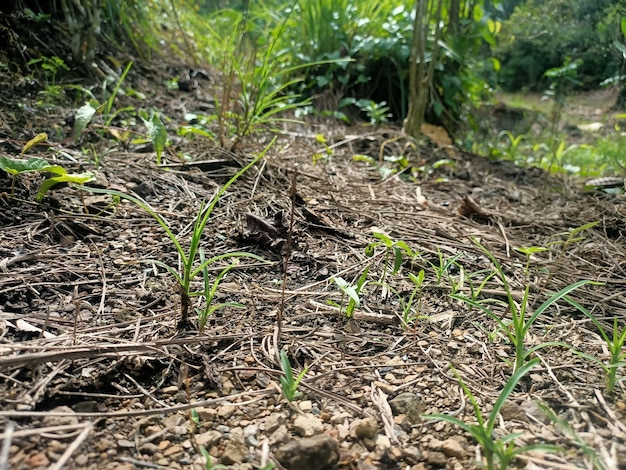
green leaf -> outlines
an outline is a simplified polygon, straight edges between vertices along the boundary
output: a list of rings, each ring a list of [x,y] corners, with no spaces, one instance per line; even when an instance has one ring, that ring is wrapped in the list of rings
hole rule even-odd
[[[165,147],[167,140],[167,132],[165,127],[157,114],[154,114],[150,123],[146,122],[146,125],[148,129],[148,136],[153,144],[155,150],[157,154],[157,164],[160,164],[161,160],[162,153]]]
[[[26,172],[43,171],[49,171],[48,169],[53,167],[45,160],[40,158],[34,157],[27,160],[23,159],[12,159],[5,157],[0,157],[0,168],[10,174],[15,175]]]
[[[393,250],[395,254],[394,265],[394,266],[392,273],[396,275],[399,271],[402,265],[403,259],[403,253],[401,249],[397,247],[394,247]]]
[[[535,253],[547,251],[548,249],[544,247],[539,247],[533,246],[531,247],[523,247],[513,248],[517,251],[528,256],[530,256]]]
[[[87,103],[83,106],[77,110],[75,118],[75,138],[78,139],[86,127],[88,126],[96,112],[96,108]]]
[[[48,137],[46,133],[40,133],[33,138],[25,144],[21,151],[20,156],[21,156],[33,147],[48,140]]]
[[[620,25],[621,31],[624,37],[626,38],[626,17],[623,17],[620,22]]]
[[[42,200],[45,194],[49,189],[58,184],[63,183],[70,183],[83,184],[95,180],[93,173],[89,172],[78,174],[63,174],[53,177],[48,178],[43,181],[40,187],[36,196],[36,201],[39,202]]]
[[[387,248],[391,248],[393,244],[393,242],[391,238],[385,234],[380,232],[373,232],[372,235],[376,238],[382,241]]]

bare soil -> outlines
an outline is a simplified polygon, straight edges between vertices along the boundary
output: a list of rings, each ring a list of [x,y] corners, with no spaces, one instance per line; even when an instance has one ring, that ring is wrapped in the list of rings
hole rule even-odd
[[[558,180],[537,170],[471,155],[428,141],[411,142],[396,128],[344,127],[335,123],[312,122],[284,130],[266,157],[232,186],[217,205],[201,242],[207,257],[239,250],[262,256],[267,263],[244,259],[222,279],[215,302],[238,302],[245,307],[218,309],[202,331],[179,329],[180,296],[172,275],[147,259],[179,267],[176,250],[158,223],[137,205],[69,187],[51,190],[40,204],[35,202],[40,176],[13,177],[0,172],[0,418],[7,453],[0,462],[13,469],[51,468],[96,469],[167,468],[206,468],[200,445],[229,468],[250,469],[274,462],[284,444],[322,433],[338,442],[337,469],[462,469],[475,467],[483,453],[474,440],[454,426],[421,418],[422,414],[447,413],[472,424],[477,418],[450,367],[451,363],[487,414],[512,372],[513,348],[492,317],[448,296],[455,290],[469,296],[494,268],[475,241],[482,243],[500,262],[519,303],[525,286],[530,283],[530,312],[557,290],[584,278],[604,283],[580,288],[571,294],[610,329],[614,317],[624,329],[626,205],[622,196],[582,192],[582,182]],[[97,171],[101,186],[140,196],[164,217],[186,247],[199,206],[272,139],[272,134],[254,136],[235,155],[204,139],[179,139],[175,132],[187,111],[209,113],[216,84],[204,81],[190,93],[165,88],[166,69],[132,75],[129,83],[149,97],[135,106],[158,108],[173,120],[168,125],[173,142],[159,167],[153,151],[134,146],[124,150],[95,127],[78,143],[64,120],[72,106],[43,109],[20,83],[3,92],[2,156],[18,157],[23,144],[38,132],[48,132],[52,146],[29,151],[75,171]],[[608,351],[595,326],[569,304],[561,302],[540,314],[525,338],[527,349],[550,340],[561,344],[534,352],[541,362],[514,390],[496,423],[496,437],[519,431],[516,444],[557,444],[558,453],[531,452],[521,455],[509,468],[626,468],[626,402],[623,384],[607,394],[603,369],[580,352],[608,361]],[[353,318],[348,319],[327,300],[343,303],[333,276],[355,281],[369,265],[369,280]],[[395,275],[383,248],[365,256],[374,232],[382,232],[420,253],[411,260],[406,257]],[[278,351],[285,348],[296,373],[307,367],[297,400],[289,404],[281,393]],[[354,155],[405,156],[410,167],[400,175],[382,176],[375,166],[353,160]],[[425,270],[425,282],[415,301],[417,319],[403,325],[400,298],[407,302],[413,286],[406,274]],[[502,281],[490,276],[477,299],[506,301]],[[600,222],[567,246],[563,244],[571,230],[593,221]],[[333,154],[313,165],[313,155],[325,151],[314,136],[325,135]],[[515,247],[548,247],[532,256],[527,276],[524,257]],[[554,411],[560,423],[549,421],[537,408],[540,401]],[[511,316],[503,301],[489,305],[504,320]],[[176,154],[189,156],[191,162],[219,161],[205,165],[181,164]],[[97,167],[92,154],[81,152],[91,142],[101,159]],[[387,270],[386,281],[398,294],[375,285]],[[455,259],[437,278],[436,265]],[[209,273],[214,277],[225,264],[218,263]]]

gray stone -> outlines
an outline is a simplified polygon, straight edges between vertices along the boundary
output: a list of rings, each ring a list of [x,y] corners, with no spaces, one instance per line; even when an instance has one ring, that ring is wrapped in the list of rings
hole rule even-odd
[[[425,408],[423,403],[421,397],[413,393],[405,392],[388,401],[393,413],[395,416],[402,414],[406,416],[412,424],[416,424],[420,422],[420,415],[424,413]]]
[[[54,408],[50,410],[51,415],[43,416],[42,422],[44,426],[48,426],[71,425],[78,424],[79,420],[76,416],[55,416],[54,413],[64,413],[73,414],[76,412],[67,406],[60,406]]]
[[[333,468],[337,463],[339,459],[339,443],[331,437],[324,434],[313,436],[314,437],[300,439],[292,441],[280,447],[275,451],[275,455],[278,461],[288,470],[323,470]]]
[[[353,437],[360,439],[374,439],[378,431],[378,424],[376,419],[372,417],[368,417],[363,419],[358,419],[353,422],[350,428],[350,432]]]
[[[195,439],[198,446],[202,446],[208,448],[218,443],[222,438],[222,434],[215,430],[209,430],[209,431],[196,435]]]
[[[159,449],[157,445],[151,442],[150,442],[143,444],[139,449],[139,450],[142,454],[149,455],[153,455],[159,452]]]
[[[288,429],[285,425],[280,425],[269,437],[269,445],[274,446],[279,445],[285,443],[289,440],[290,436]]]
[[[445,468],[449,459],[441,452],[428,452],[425,456],[427,462],[433,466]]]
[[[285,420],[284,416],[280,413],[274,413],[267,416],[264,420],[264,428],[266,432],[270,433],[278,429],[281,424]]]

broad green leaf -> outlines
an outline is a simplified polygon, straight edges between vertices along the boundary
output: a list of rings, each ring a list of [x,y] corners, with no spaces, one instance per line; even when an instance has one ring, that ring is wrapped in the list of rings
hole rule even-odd
[[[53,167],[44,159],[35,157],[27,159],[12,159],[5,157],[0,157],[0,168],[10,174],[15,175],[26,172],[43,171],[51,171],[48,169]]]
[[[621,19],[620,26],[621,30],[624,37],[626,38],[626,17],[624,17]]]
[[[96,109],[92,105],[87,103],[83,106],[77,110],[75,118],[75,138],[78,139],[86,127],[88,126],[96,112]]]
[[[24,155],[25,151],[26,152],[33,147],[48,140],[48,137],[46,133],[40,133],[33,138],[25,144],[21,151],[20,156]]]
[[[539,247],[534,246],[530,247],[521,247],[513,248],[517,251],[528,256],[530,256],[538,252],[542,252],[547,251],[547,248],[543,247]]]
[[[93,173],[89,172],[78,174],[64,174],[49,178],[45,179],[42,183],[40,187],[36,197],[36,201],[41,201],[48,190],[57,184],[66,182],[69,183],[83,184],[95,180]]]

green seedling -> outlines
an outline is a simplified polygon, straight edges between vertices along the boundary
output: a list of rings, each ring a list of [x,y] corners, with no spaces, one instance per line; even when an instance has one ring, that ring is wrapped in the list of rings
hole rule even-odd
[[[378,240],[368,244],[365,249],[365,255],[369,257],[374,256],[378,248],[383,248],[385,252],[385,258],[383,268],[383,272],[379,281],[380,284],[384,284],[386,280],[391,258],[393,257],[393,263],[391,267],[391,275],[397,274],[400,270],[405,257],[413,259],[419,255],[413,250],[403,241],[399,240],[395,241],[386,234],[379,232],[372,232],[372,236]]]
[[[417,276],[409,271],[408,276],[414,284],[415,286],[408,300],[404,303],[401,298],[400,300],[403,312],[403,324],[405,327],[419,317],[419,312],[421,309],[421,302],[422,288],[425,277],[425,273],[424,269],[421,269]],[[419,293],[418,300],[418,305],[416,313],[413,313],[412,305],[416,295]]]
[[[401,321],[404,328],[408,328],[411,323],[420,318],[419,313],[421,309],[421,297],[423,284],[425,277],[425,272],[422,268],[419,272],[417,276],[409,271],[408,276],[415,286],[412,291],[408,299],[405,301],[402,295],[398,292],[398,290],[389,285],[385,285],[384,288],[394,293],[400,304],[402,309],[402,317]],[[417,302],[417,308],[414,308],[414,303],[416,295],[418,295]],[[372,284],[379,284],[378,281]]]
[[[591,320],[598,330],[608,349],[610,354],[608,365],[600,358],[587,354],[581,352],[577,352],[580,356],[593,361],[600,365],[606,374],[606,385],[608,393],[613,393],[617,382],[626,379],[623,377],[618,379],[617,375],[618,369],[626,365],[626,354],[623,349],[626,342],[626,325],[620,329],[617,316],[613,320],[612,334],[606,330],[589,310],[571,298],[567,297],[564,299],[575,307]]]
[[[101,103],[94,99],[91,100],[76,111],[75,120],[75,139],[78,139],[97,113],[101,113],[103,117],[104,127],[108,128],[111,124],[114,118],[122,112],[135,109],[131,107],[126,107],[113,112],[113,106],[120,89],[122,83],[126,77],[133,63],[129,62],[116,82],[113,90],[105,102]],[[106,91],[106,82],[103,87]]]
[[[308,371],[307,366],[299,373],[297,377],[294,377],[292,368],[286,352],[283,348],[280,353],[281,366],[283,374],[280,378],[281,388],[286,399],[291,402],[302,394],[298,390],[298,386]]]
[[[346,280],[341,277],[333,277],[332,279],[342,292],[342,297],[341,302],[339,305],[340,313],[342,312],[346,295],[348,298],[348,304],[345,310],[345,314],[346,318],[352,318],[354,314],[355,309],[360,306],[360,294],[366,283],[367,276],[371,267],[367,266],[355,284],[357,285],[349,284]],[[333,302],[334,305],[338,305]]]
[[[439,264],[437,265],[427,260],[426,261],[433,269],[435,271],[436,279],[437,286],[441,286],[441,282],[444,276],[451,279],[450,272],[450,268],[455,265],[459,267],[457,261],[462,255],[462,253],[458,253],[451,258],[446,258],[443,254],[439,248],[437,251]]]
[[[48,190],[58,184],[65,183],[81,185],[95,180],[93,173],[87,172],[78,174],[68,173],[62,166],[50,164],[44,159],[34,157],[27,159],[12,159],[5,157],[0,157],[0,168],[13,176],[11,188],[11,198],[14,194],[16,177],[23,174],[36,172],[44,175],[45,177],[39,188],[36,197],[36,201],[40,202],[43,198]]]
[[[478,322],[472,322],[471,324],[486,335],[488,342],[493,343],[494,343],[496,339],[503,329],[499,326],[497,326],[494,330],[490,331],[481,324]]]
[[[515,162],[519,160],[519,150],[521,145],[523,141],[527,136],[523,134],[516,136],[511,132],[506,129],[498,134],[498,140],[502,140],[503,137],[507,137],[509,140],[509,144],[508,149],[505,150],[501,149],[500,152],[511,160]]]
[[[203,266],[202,270],[203,284],[204,289],[203,293],[205,301],[203,308],[196,308],[196,312],[198,316],[198,330],[203,331],[206,325],[208,318],[216,311],[225,307],[244,308],[244,305],[236,302],[229,302],[213,304],[213,300],[216,294],[219,285],[226,274],[238,264],[238,256],[234,259],[233,263],[229,264],[226,268],[222,269],[212,282],[210,281],[208,266],[203,248],[199,247],[200,266]],[[190,293],[190,296],[196,296],[200,293]]]
[[[515,444],[515,440],[523,435],[523,433],[512,433],[496,438],[494,433],[496,421],[502,407],[515,388],[520,379],[540,362],[537,358],[530,361],[516,371],[508,380],[493,406],[492,410],[486,418],[483,415],[476,399],[454,368],[452,370],[473,408],[477,424],[468,424],[453,416],[445,414],[422,415],[424,419],[448,422],[454,424],[472,436],[483,449],[485,465],[488,470],[500,469],[506,470],[514,459],[522,453],[534,450],[539,450],[552,452],[559,451],[558,447],[542,444],[535,444],[518,447]]]
[[[531,355],[537,350],[551,346],[569,346],[562,342],[545,342],[527,349],[525,347],[525,338],[530,328],[541,313],[573,291],[586,284],[596,284],[588,280],[582,280],[569,285],[552,295],[536,309],[533,313],[529,312],[530,283],[527,283],[524,289],[522,299],[518,306],[509,283],[501,265],[494,255],[476,240],[474,242],[492,262],[505,290],[508,302],[507,309],[511,315],[512,321],[508,322],[504,320],[495,312],[486,306],[485,302],[473,300],[460,294],[450,294],[452,298],[463,301],[470,306],[481,310],[494,320],[501,329],[505,332],[508,339],[515,349],[515,358],[513,366],[514,371],[520,369]],[[526,251],[527,256],[526,273],[528,272],[532,248]]]
[[[476,301],[489,280],[498,273],[494,270],[479,270],[469,274],[466,277],[470,291],[470,295],[472,300]],[[476,288],[472,279],[476,277],[484,275],[487,274]],[[465,269],[461,267],[464,270]]]
[[[161,159],[163,151],[167,142],[167,131],[157,112],[156,114],[155,112],[150,120],[141,117],[147,130],[147,139],[152,143],[157,156],[156,161],[157,165],[161,165]]]
[[[324,153],[318,152],[313,155],[312,160],[313,165],[316,165],[318,161],[330,162],[333,154],[333,150],[328,144],[328,140],[321,134],[316,134],[315,139],[316,141],[324,146]]]
[[[222,269],[215,281],[209,287],[208,274],[205,268],[225,259],[250,258],[264,262],[263,258],[247,252],[231,252],[222,254],[206,259],[200,262],[199,266],[195,266],[196,257],[200,256],[200,245],[203,233],[213,210],[221,197],[230,186],[261,159],[265,156],[276,140],[275,137],[257,157],[239,171],[226,184],[225,183],[208,203],[202,203],[196,216],[189,248],[185,250],[165,219],[145,201],[137,197],[114,190],[83,187],[82,188],[90,192],[113,195],[130,201],[136,204],[153,217],[163,229],[178,253],[183,272],[159,260],[143,260],[161,267],[171,274],[177,282],[181,297],[181,317],[178,325],[178,329],[185,329],[189,322],[189,309],[192,297],[205,295],[205,302],[212,300],[218,285],[225,275],[234,265]],[[191,282],[202,273],[205,286],[202,294],[191,291]],[[215,311],[209,304],[201,311],[201,315],[207,315]]]

